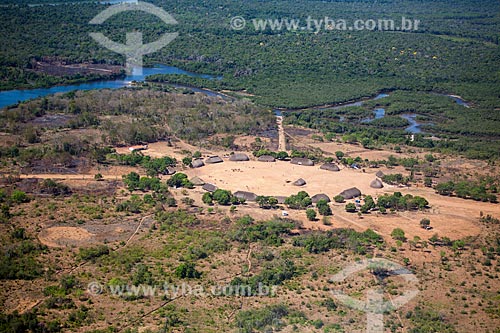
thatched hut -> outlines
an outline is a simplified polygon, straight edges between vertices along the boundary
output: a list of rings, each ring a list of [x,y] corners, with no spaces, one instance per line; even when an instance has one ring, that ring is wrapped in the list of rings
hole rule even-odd
[[[341,170],[340,169],[337,164],[331,163],[324,163],[320,168],[320,169],[325,170],[337,172]]]
[[[255,193],[244,191],[238,191],[234,193],[234,196],[238,198],[239,199],[244,199],[244,200],[253,202],[256,201],[257,196]]]
[[[201,186],[205,185],[205,183],[202,179],[197,176],[193,177],[190,181],[194,186]]]
[[[191,166],[194,168],[198,168],[203,166],[205,165],[202,159],[196,159],[191,162]]]
[[[249,157],[246,154],[242,153],[235,153],[231,155],[230,154],[229,160],[232,161],[249,161]]]
[[[206,164],[212,164],[221,163],[224,161],[218,156],[212,156],[208,157],[205,161]]]
[[[294,182],[293,183],[294,186],[302,186],[306,185],[306,181],[304,179],[300,178],[298,179]]]
[[[381,181],[377,178],[375,179],[370,183],[370,187],[374,188],[379,189],[384,187],[382,181]]]
[[[377,177],[381,178],[385,176],[385,175],[382,171],[378,171],[376,174]]]
[[[165,175],[172,175],[176,173],[176,171],[172,168],[166,168],[163,173]]]
[[[326,200],[327,202],[331,202],[331,200],[328,195],[324,194],[320,193],[322,194],[317,194],[311,197],[312,202],[315,203],[316,203],[321,200]]]
[[[311,160],[306,158],[302,158],[296,157],[291,159],[291,163],[297,165],[310,166],[314,166],[314,162]]]
[[[346,199],[350,199],[361,196],[361,191],[355,187],[347,189],[340,193],[340,195]]]
[[[209,183],[205,183],[202,187],[202,189],[208,192],[214,192],[218,189],[217,186],[214,185]]]
[[[263,155],[258,158],[259,163],[260,162],[275,162],[276,160],[273,156],[269,155]]]
[[[288,198],[285,196],[272,196],[277,199],[279,205],[280,204],[284,204],[286,199]]]

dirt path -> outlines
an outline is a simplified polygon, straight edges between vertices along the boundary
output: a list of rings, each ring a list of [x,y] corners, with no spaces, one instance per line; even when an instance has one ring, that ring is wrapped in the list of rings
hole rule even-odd
[[[132,239],[138,232],[142,226],[143,222],[148,218],[152,218],[150,217],[154,215],[155,214],[152,214],[145,216],[142,218],[141,218],[140,222],[137,227],[133,234],[129,237],[125,244],[126,247]]]
[[[276,119],[277,119],[278,131],[279,138],[278,147],[278,151],[286,151],[286,139],[284,130],[283,125],[283,117],[281,116],[277,116]]]

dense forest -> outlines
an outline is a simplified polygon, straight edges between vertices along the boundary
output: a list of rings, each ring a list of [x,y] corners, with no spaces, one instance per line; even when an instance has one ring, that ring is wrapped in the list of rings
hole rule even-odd
[[[389,144],[406,144],[411,146],[431,148],[443,152],[457,152],[472,158],[488,159],[498,157],[500,152],[500,114],[478,103],[469,107],[458,104],[452,98],[431,92],[399,91],[394,91],[384,98],[366,101],[360,106],[353,106],[341,108],[324,108],[290,111],[285,113],[285,120],[287,124],[299,125],[320,130],[328,140],[338,136],[347,142],[360,142],[365,148],[374,148]],[[424,132],[415,134],[412,141],[405,129],[408,125],[408,121],[400,115],[414,114]],[[385,114],[384,118],[374,119],[374,110],[384,108]],[[432,136],[437,135],[439,139]]]
[[[107,6],[96,3],[74,3],[56,6],[28,6],[7,1],[0,12],[2,23],[1,31],[0,62],[2,89],[31,85],[38,86],[54,84],[56,80],[31,72],[32,61],[48,56],[58,57],[69,62],[86,62],[123,64],[123,57],[97,45],[89,36],[89,32],[100,31],[118,42],[124,42],[126,32],[133,28],[142,32],[146,42],[155,40],[159,34],[169,31],[178,31],[180,36],[172,44],[146,58],[148,64],[158,62],[176,65],[196,72],[220,74],[224,77],[218,82],[183,76],[172,78],[177,82],[189,83],[218,89],[247,90],[257,102],[272,106],[296,107],[343,101],[373,95],[382,89],[432,90],[455,93],[489,108],[499,107],[499,86],[500,54],[498,46],[498,30],[500,32],[499,3],[485,0],[479,7],[474,1],[399,1],[396,7],[392,2],[338,1],[262,1],[258,2],[200,1],[181,3],[170,1],[152,1],[172,14],[180,24],[166,27],[157,17],[138,12],[127,12],[115,16],[99,27],[88,25],[89,21]],[[256,31],[250,22],[254,18],[295,18],[304,20],[308,16],[320,18],[326,16],[345,19],[390,18],[397,20],[404,16],[421,20],[421,28],[415,32],[361,31],[322,31],[316,34],[307,32]],[[243,31],[230,30],[229,19],[237,15],[243,16],[249,23]]]

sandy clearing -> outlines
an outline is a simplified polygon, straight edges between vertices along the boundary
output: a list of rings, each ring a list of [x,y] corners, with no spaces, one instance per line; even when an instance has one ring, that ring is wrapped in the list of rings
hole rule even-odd
[[[407,212],[383,215],[376,213],[367,214],[360,218],[355,214],[345,213],[344,205],[332,204],[334,215],[331,219],[334,227],[350,227],[360,231],[370,228],[384,235],[388,236],[394,228],[399,227],[406,231],[408,239],[417,236],[426,239],[437,233],[442,236],[447,236],[453,239],[480,234],[480,227],[477,221],[481,211],[485,214],[500,216],[500,205],[478,202],[451,197],[445,197],[438,195],[431,188],[419,187],[401,188],[387,185],[382,189],[374,189],[368,186],[375,177],[375,172],[380,169],[367,169],[367,172],[346,168],[338,172],[327,171],[319,169],[319,165],[311,167],[293,165],[288,162],[264,163],[255,161],[243,162],[236,162],[226,161],[220,164],[208,165],[199,169],[191,169],[186,172],[190,177],[196,176],[221,188],[233,191],[242,190],[249,191],[262,195],[288,196],[302,190],[312,195],[319,193],[325,193],[332,198],[343,190],[354,186],[359,188],[363,194],[367,194],[377,197],[382,194],[399,191],[405,194],[419,195],[428,199],[432,208],[424,212]],[[247,207],[241,207],[239,210],[262,219],[271,218],[275,215],[279,215],[281,211],[267,211],[258,209],[254,203]],[[304,211],[294,211],[288,210],[290,217],[303,222],[304,226],[309,229],[330,229],[318,222],[307,221]],[[434,229],[429,231],[420,228],[419,221],[425,217],[430,218]],[[286,181],[292,182],[301,177],[307,181],[307,186],[297,187]]]
[[[48,246],[53,247],[64,247],[68,245],[74,245],[79,244],[83,242],[90,242],[95,235],[83,228],[73,227],[51,227],[41,231],[38,237],[41,243]]]
[[[364,173],[358,170],[344,168],[339,172],[321,170],[319,165],[310,167],[294,165],[289,162],[279,161],[272,163],[267,163],[255,161],[241,162],[226,161],[224,163],[208,165],[198,169],[191,169],[186,171],[189,177],[198,176],[206,182],[211,183],[219,187],[233,191],[241,190],[248,191],[261,195],[288,196],[302,190],[308,192],[311,196],[318,193],[325,193],[332,197],[338,194],[345,189],[355,186],[367,194],[376,195],[384,191],[370,188],[369,184],[375,177],[374,173]],[[292,183],[300,177],[306,180],[307,184],[301,187],[293,186]]]

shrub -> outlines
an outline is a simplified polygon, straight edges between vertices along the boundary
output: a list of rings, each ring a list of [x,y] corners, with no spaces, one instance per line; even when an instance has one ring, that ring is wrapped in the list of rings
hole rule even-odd
[[[420,226],[423,228],[425,228],[429,226],[430,226],[430,219],[426,218],[423,218],[420,222]]]
[[[167,181],[167,185],[171,187],[175,187],[178,188],[182,187],[189,188],[193,188],[194,186],[188,179],[187,175],[183,173],[177,173],[173,175]]]
[[[109,248],[105,245],[98,245],[100,246],[85,248],[80,248],[79,251],[78,258],[82,260],[92,260],[105,255],[109,254]]]
[[[276,208],[278,204],[278,200],[274,197],[270,196],[259,196],[256,198],[256,202],[260,205],[258,206],[265,209],[272,209]]]
[[[400,228],[395,228],[391,233],[391,237],[396,240],[402,241],[406,241],[406,239],[404,231]]]
[[[332,211],[328,203],[325,199],[322,199],[317,202],[316,206],[320,215],[327,216],[328,216],[332,215]]]
[[[309,221],[315,221],[316,219],[316,215],[317,217],[316,211],[313,209],[307,209],[306,211],[306,215]]]
[[[257,331],[264,332],[269,332],[280,331],[285,325],[281,319],[287,316],[289,312],[287,307],[284,305],[272,305],[261,308],[263,309],[240,311],[236,316],[236,325],[240,333],[252,333]]]
[[[211,193],[209,192],[207,192],[203,194],[202,199],[203,203],[207,204],[208,205],[212,205],[213,203],[213,197]]]
[[[196,264],[188,262],[190,263],[183,263],[177,267],[175,271],[175,275],[179,278],[184,279],[186,278],[191,279],[197,279],[201,277],[202,273],[197,271],[195,267],[195,265]]]
[[[357,209],[355,204],[353,203],[349,203],[347,204],[346,204],[345,208],[346,212],[352,213],[356,212]]]
[[[25,192],[18,190],[14,190],[11,195],[11,198],[12,202],[19,204],[21,203],[25,203],[30,201],[28,197]]]
[[[300,191],[297,195],[293,195],[287,198],[286,197],[285,203],[289,208],[294,209],[304,209],[308,207],[312,204],[312,201],[308,193],[304,191]]]
[[[345,199],[344,197],[340,195],[336,195],[334,198],[334,201],[337,203],[342,203],[346,200]]]
[[[369,229],[362,233],[349,229],[336,229],[325,232],[315,232],[294,238],[293,245],[303,247],[310,253],[319,253],[328,251],[331,249],[349,249],[359,254],[365,254],[370,246],[383,242],[383,238],[373,231]]]

